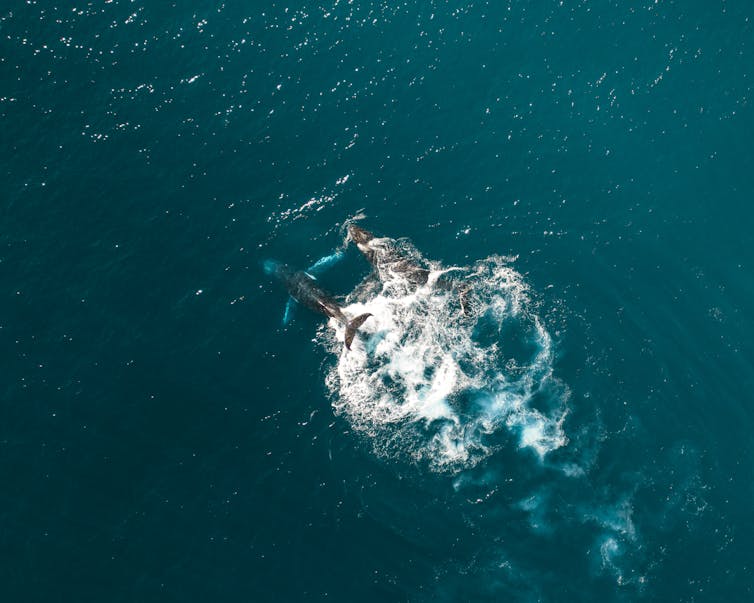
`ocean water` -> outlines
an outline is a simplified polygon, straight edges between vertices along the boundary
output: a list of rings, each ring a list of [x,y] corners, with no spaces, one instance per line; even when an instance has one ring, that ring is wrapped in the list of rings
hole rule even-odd
[[[0,598],[4,601],[750,601],[754,595],[754,113],[754,4],[740,0],[384,2],[335,0],[301,3],[11,0],[0,7],[0,209]],[[319,285],[334,293],[348,316],[371,312],[350,352],[343,351],[343,325],[299,307],[285,321],[287,291],[261,268],[271,258],[305,270],[325,258],[316,271]],[[399,272],[373,269],[345,235],[349,221],[375,232],[383,243],[432,272],[428,285],[416,287]]]

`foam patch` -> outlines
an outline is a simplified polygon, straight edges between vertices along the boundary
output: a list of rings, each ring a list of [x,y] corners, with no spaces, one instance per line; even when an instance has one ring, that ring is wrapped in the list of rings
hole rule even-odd
[[[357,430],[369,437],[376,454],[405,457],[427,463],[432,469],[455,471],[473,466],[503,445],[533,451],[539,459],[567,443],[562,424],[567,411],[568,390],[552,375],[552,340],[535,311],[526,284],[505,257],[493,256],[468,267],[447,269],[426,263],[408,243],[396,242],[404,247],[403,251],[432,270],[427,284],[418,288],[399,272],[383,272],[379,281],[369,278],[349,296],[345,312],[352,317],[368,311],[374,315],[363,324],[350,352],[343,350],[344,327],[333,320],[319,331],[319,341],[339,357],[327,370],[326,381],[334,409]],[[468,289],[465,300],[472,311],[464,313],[459,298],[459,291]],[[446,287],[437,287],[437,278],[446,280]]]

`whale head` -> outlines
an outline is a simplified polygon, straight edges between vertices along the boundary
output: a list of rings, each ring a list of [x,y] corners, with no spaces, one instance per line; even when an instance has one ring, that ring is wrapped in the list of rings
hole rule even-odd
[[[348,238],[358,245],[364,245],[368,244],[371,240],[375,238],[372,233],[353,224],[348,224]]]

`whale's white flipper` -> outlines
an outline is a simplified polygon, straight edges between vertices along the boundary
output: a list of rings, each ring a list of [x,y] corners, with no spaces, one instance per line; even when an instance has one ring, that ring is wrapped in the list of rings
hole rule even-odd
[[[331,254],[322,257],[305,271],[314,278],[319,274],[320,274],[340,261],[344,256],[344,251],[342,247],[337,249]]]
[[[297,302],[293,297],[289,297],[287,301],[283,318],[282,322],[283,326],[287,326],[292,321],[295,309]]]

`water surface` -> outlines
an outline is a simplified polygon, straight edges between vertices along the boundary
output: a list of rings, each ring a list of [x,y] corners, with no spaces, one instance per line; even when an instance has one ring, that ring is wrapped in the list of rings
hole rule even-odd
[[[1,591],[7,601],[285,601],[289,600],[742,601],[752,599],[754,330],[752,116],[753,9],[747,2],[312,2],[293,4],[116,1],[78,4],[13,1],[0,10],[0,169],[4,179],[0,239],[0,349],[3,355],[0,440]],[[363,226],[395,240],[435,270],[453,268],[474,282],[478,315],[464,317],[450,292],[368,289],[369,266],[353,247],[318,279],[350,308],[377,310],[352,356],[343,355],[335,326],[303,310],[284,328],[285,291],[260,269],[269,257],[306,268],[343,245],[342,223],[361,213]]]

